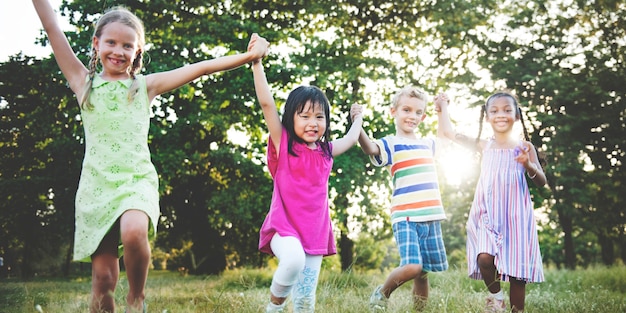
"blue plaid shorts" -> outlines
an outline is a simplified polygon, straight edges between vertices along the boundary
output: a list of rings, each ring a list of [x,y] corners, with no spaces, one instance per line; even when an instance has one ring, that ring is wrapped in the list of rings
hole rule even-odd
[[[393,223],[393,232],[398,248],[401,260],[400,267],[409,264],[421,264],[425,272],[436,272],[448,270],[448,265],[445,247],[442,237],[441,225],[440,221],[421,222],[403,221]]]

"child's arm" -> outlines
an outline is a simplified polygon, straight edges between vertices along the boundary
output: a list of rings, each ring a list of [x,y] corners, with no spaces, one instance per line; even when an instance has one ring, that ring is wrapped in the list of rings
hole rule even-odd
[[[52,47],[54,56],[59,67],[65,78],[66,78],[71,89],[77,96],[82,93],[88,71],[75,54],[70,45],[64,33],[61,29],[58,23],[56,14],[48,0],[32,0],[33,4]]]
[[[367,155],[376,155],[376,156],[380,155],[380,150],[379,146],[372,141],[370,139],[364,130],[362,129],[360,132],[358,140],[360,146],[363,152]]]
[[[357,141],[362,130],[362,114],[360,105],[354,104],[351,109],[352,124],[347,134],[343,137],[332,141],[332,153],[333,157],[337,156],[345,152],[355,145]]]
[[[260,59],[253,62],[252,68],[253,72],[255,90],[260,106],[261,106],[271,139],[277,152],[279,151],[280,143],[282,132],[282,125],[278,111],[269,87],[261,60]]]
[[[363,129],[361,129],[359,134],[358,141],[361,148],[363,152],[367,155],[373,155],[377,156],[380,155],[380,150],[379,146],[370,139],[367,134]]]
[[[358,142],[363,152],[368,155],[380,155],[380,151],[378,145],[371,141],[365,131],[361,128],[359,132]],[[351,117],[354,121],[356,114],[362,114],[362,107],[359,105],[355,111],[354,106],[351,110]]]
[[[547,183],[547,179],[545,174],[539,162],[539,159],[534,146],[531,142],[524,141],[520,146],[516,148],[516,152],[519,154],[515,157],[516,161],[522,164],[526,170],[528,176],[538,187],[542,187]]]
[[[449,106],[449,99],[445,93],[441,93],[435,97],[435,102],[436,110],[438,114],[438,126],[437,133],[438,137],[444,137],[449,139],[461,145],[471,149],[475,149],[480,148],[483,144],[482,140],[477,143],[475,139],[470,138],[463,134],[458,132],[454,129],[450,119],[448,108]]]
[[[240,54],[225,56],[188,65],[169,71],[151,74],[146,77],[149,99],[151,100],[155,97],[163,93],[168,92],[188,83],[202,76],[214,73],[233,69],[245,64],[261,58],[266,54],[269,44],[267,40],[253,33],[250,42],[249,47],[247,52]]]

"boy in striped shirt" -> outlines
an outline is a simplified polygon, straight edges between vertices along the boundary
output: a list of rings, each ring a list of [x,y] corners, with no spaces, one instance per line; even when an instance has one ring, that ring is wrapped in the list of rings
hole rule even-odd
[[[370,298],[370,308],[374,311],[385,310],[391,293],[405,282],[413,280],[413,291],[416,310],[421,310],[426,304],[429,286],[427,273],[447,270],[448,264],[442,236],[440,221],[446,218],[442,204],[434,158],[435,140],[431,138],[420,138],[416,133],[417,126],[425,119],[425,110],[428,98],[424,92],[414,87],[410,86],[402,89],[394,95],[390,112],[394,119],[396,134],[372,141],[362,129],[358,141],[363,151],[369,156],[373,166],[386,166],[392,178],[393,188],[390,210],[393,231],[401,259],[400,266],[391,272],[384,283],[376,288]]]

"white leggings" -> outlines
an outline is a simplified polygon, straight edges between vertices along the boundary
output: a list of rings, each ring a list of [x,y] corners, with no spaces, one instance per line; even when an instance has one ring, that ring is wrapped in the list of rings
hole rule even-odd
[[[316,291],[323,255],[307,255],[298,239],[290,236],[282,237],[276,233],[270,242],[270,246],[279,261],[278,267],[274,274],[270,290],[275,297],[282,298],[286,298],[291,291],[294,305],[294,312],[300,313],[309,312],[314,312]]]

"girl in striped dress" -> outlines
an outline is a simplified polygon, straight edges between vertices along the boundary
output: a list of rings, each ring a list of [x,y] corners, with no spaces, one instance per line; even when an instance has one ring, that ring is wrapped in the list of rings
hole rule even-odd
[[[526,283],[542,282],[544,278],[536,224],[528,186],[524,174],[538,186],[544,186],[547,182],[537,153],[529,138],[523,122],[525,140],[517,139],[513,132],[514,123],[523,118],[516,97],[507,92],[498,92],[489,97],[481,111],[481,118],[491,125],[494,135],[490,140],[471,139],[453,130],[448,111],[448,97],[443,93],[434,98],[439,117],[439,133],[460,144],[479,149],[482,153],[481,172],[467,223],[467,256],[469,276],[474,279],[482,279],[490,292],[487,299],[486,312],[502,312],[507,310],[499,281],[510,281],[510,294],[509,299],[512,312],[522,312],[524,308]]]

